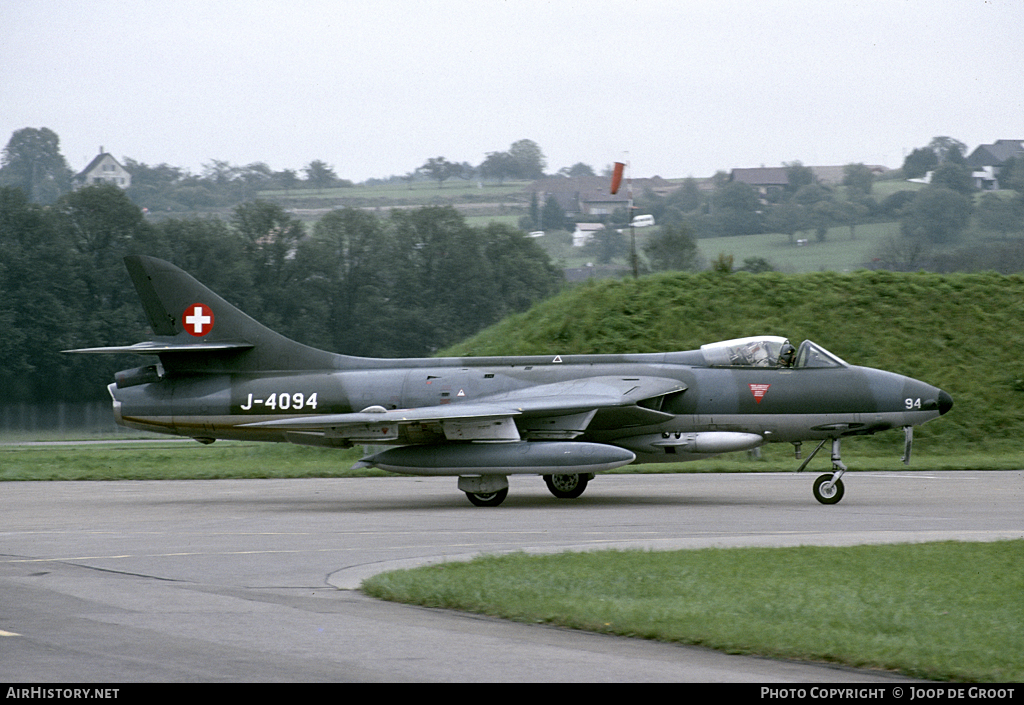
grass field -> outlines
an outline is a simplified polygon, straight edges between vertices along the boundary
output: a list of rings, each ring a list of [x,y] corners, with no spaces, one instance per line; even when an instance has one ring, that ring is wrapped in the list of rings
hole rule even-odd
[[[365,205],[376,202],[382,205],[435,205],[439,203],[485,201],[524,201],[524,189],[529,182],[506,182],[502,184],[491,183],[481,184],[476,181],[455,180],[447,180],[442,186],[432,181],[417,181],[410,186],[406,184],[383,184],[371,186],[360,185],[347,188],[321,189],[300,189],[265,191],[259,193],[258,198],[283,199],[291,203],[300,203],[304,201],[331,201],[341,206],[351,203]]]
[[[350,469],[364,453],[361,447],[344,450],[280,444],[222,441],[206,446],[187,440],[164,439],[55,442],[51,437],[46,444],[33,445],[21,436],[15,441],[0,439],[0,481],[170,480],[332,477],[385,477],[391,474],[374,468]],[[865,471],[1014,470],[1024,465],[1016,444],[1009,442],[990,444],[986,450],[933,452],[924,442],[916,445],[911,467],[901,464],[902,434],[889,434],[883,438],[851,440],[844,445],[844,456],[852,472]],[[722,473],[795,471],[799,464],[788,444],[776,444],[763,447],[760,458],[751,458],[745,453],[733,453],[710,459],[683,463],[625,466],[614,473]],[[807,467],[806,474],[829,470],[828,454],[823,452]]]
[[[1020,682],[1024,677],[1024,570],[1024,540],[978,544],[947,543],[885,546],[713,549],[669,552],[607,551],[538,556],[519,554],[479,558],[469,563],[450,563],[377,575],[364,583],[363,590],[376,597],[434,607],[465,610],[510,619],[620,635],[706,646],[728,652],[838,663],[856,667],[886,669],[935,680]]]
[[[872,261],[891,238],[899,238],[899,226],[896,222],[860,225],[856,229],[855,239],[851,239],[849,227],[836,227],[829,229],[826,239],[820,242],[815,239],[813,234],[799,233],[798,238],[807,239],[807,244],[794,247],[786,234],[762,234],[697,240],[698,248],[705,261],[712,262],[722,253],[733,256],[735,268],[741,268],[745,259],[756,257],[765,258],[777,271],[795,273],[822,271],[850,272],[863,267]]]

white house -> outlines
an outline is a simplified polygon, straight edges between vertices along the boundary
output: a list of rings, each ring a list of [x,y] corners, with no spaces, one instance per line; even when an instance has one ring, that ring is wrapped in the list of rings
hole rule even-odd
[[[76,187],[105,184],[115,185],[122,189],[128,189],[131,184],[131,174],[110,154],[105,152],[101,145],[100,152],[89,164],[85,169],[74,177]]]

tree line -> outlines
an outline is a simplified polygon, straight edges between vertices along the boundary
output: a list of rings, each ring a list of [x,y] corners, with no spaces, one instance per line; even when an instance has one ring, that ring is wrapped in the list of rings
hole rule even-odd
[[[61,355],[63,349],[133,343],[147,338],[149,331],[136,295],[122,262],[123,255],[138,253],[169,259],[259,321],[296,340],[333,351],[360,356],[427,356],[559,290],[564,276],[537,245],[516,228],[496,224],[474,228],[451,206],[395,211],[385,218],[357,209],[333,210],[310,227],[276,204],[254,201],[237,205],[229,219],[211,218],[170,219],[154,223],[116,186],[91,186],[62,195],[49,207],[31,202],[22,188],[0,187],[0,381],[2,402],[93,399],[101,394],[116,370],[143,363],[114,356]]]
[[[318,190],[355,187],[353,181],[338,176],[334,166],[320,159],[311,161],[299,171],[290,169],[274,170],[264,162],[236,165],[224,160],[214,159],[204,164],[201,174],[193,174],[186,169],[163,163],[153,166],[125,156],[123,165],[132,176],[132,183],[127,195],[136,203],[153,211],[193,211],[230,206],[255,199],[260,191]],[[74,174],[61,153],[59,136],[48,128],[25,127],[14,132],[0,155],[0,186],[20,187],[32,202],[51,203],[72,189]],[[481,165],[453,162],[442,156],[430,158],[422,165],[403,175],[369,180],[368,184],[400,179],[409,183],[419,179],[438,181],[439,187],[452,178],[470,179],[475,177],[488,180],[535,179],[543,176],[546,161],[541,147],[531,140],[523,139],[513,143],[507,151],[489,152]]]

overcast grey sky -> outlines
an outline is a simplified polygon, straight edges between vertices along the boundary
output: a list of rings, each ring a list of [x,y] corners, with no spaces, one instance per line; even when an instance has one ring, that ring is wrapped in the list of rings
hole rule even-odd
[[[201,170],[214,158],[241,165],[263,160],[273,169],[296,169],[318,158],[334,166],[339,176],[357,181],[410,172],[434,155],[478,165],[489,152],[506,150],[520,138],[539,143],[551,172],[581,161],[600,169],[628,152],[635,176],[706,176],[731,167],[774,166],[797,159],[809,166],[860,162],[898,167],[907,152],[945,134],[974,147],[1000,138],[1024,139],[1024,0],[286,0],[0,0],[0,145],[22,127],[50,127],[60,136],[63,155],[77,172],[103,147],[116,156]]]

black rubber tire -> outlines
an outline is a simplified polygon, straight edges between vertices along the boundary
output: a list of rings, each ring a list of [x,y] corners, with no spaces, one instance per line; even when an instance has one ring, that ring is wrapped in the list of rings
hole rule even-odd
[[[508,492],[508,487],[492,493],[480,494],[468,492],[466,494],[470,502],[476,506],[481,507],[496,507],[503,503],[507,496]]]
[[[844,486],[841,479],[836,480],[830,492],[824,493],[820,488],[831,479],[833,475],[825,474],[818,477],[813,484],[813,493],[816,500],[823,504],[836,504],[843,498],[844,492]]]
[[[574,474],[556,474],[552,475],[544,475],[544,480],[549,490],[556,498],[565,499],[573,499],[579,497],[585,490],[589,481],[589,475]]]

